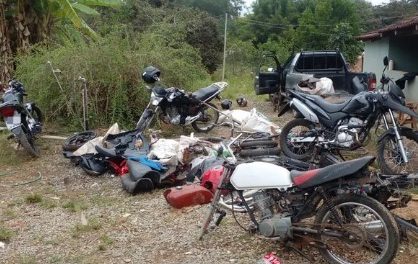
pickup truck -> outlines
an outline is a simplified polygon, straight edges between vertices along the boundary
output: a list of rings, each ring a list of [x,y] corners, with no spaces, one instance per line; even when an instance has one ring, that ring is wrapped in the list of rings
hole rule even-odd
[[[376,77],[374,73],[360,73],[350,72],[344,56],[337,50],[335,51],[302,51],[289,57],[285,64],[281,66],[276,56],[271,54],[263,57],[272,58],[274,66],[267,68],[262,65],[260,65],[255,81],[255,91],[257,95],[269,94],[272,99],[274,104],[280,105],[283,101],[287,89],[297,89],[300,82],[312,77],[317,78],[327,77],[331,79],[336,93],[355,94],[367,89],[373,91],[376,87]],[[358,85],[359,80],[364,85]]]

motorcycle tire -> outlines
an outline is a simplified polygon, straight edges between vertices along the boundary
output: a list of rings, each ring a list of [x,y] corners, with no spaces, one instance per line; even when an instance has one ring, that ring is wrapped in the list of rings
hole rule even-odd
[[[215,109],[210,109],[209,107],[205,106],[204,105],[201,111],[204,113],[208,110],[214,111],[213,112],[214,116],[212,122],[213,123],[208,126],[204,127],[200,127],[198,123],[196,123],[200,121],[198,120],[194,121],[191,125],[192,125],[193,129],[198,132],[208,133],[210,131],[215,127],[218,122],[219,116],[219,112],[216,110],[217,111],[213,110],[218,108],[213,104],[211,103],[206,103]]]
[[[40,156],[40,154],[39,149],[35,146],[33,138],[28,135],[24,132],[23,131],[18,135],[18,139],[20,144],[31,156],[36,158]]]
[[[270,140],[266,139],[268,140],[251,140],[242,142],[239,146],[243,149],[262,147],[277,147],[278,143],[274,141]]]
[[[280,137],[280,147],[283,153],[287,156],[294,159],[301,160],[305,160],[308,158],[312,157],[314,149],[314,144],[312,143],[307,143],[306,145],[310,144],[309,145],[305,152],[302,154],[296,153],[291,149],[290,148],[287,141],[288,140],[288,136],[292,129],[299,126],[304,127],[311,129],[315,128],[315,124],[312,122],[308,120],[300,118],[297,118],[292,120],[285,125],[282,130]]]
[[[365,196],[350,194],[343,194],[332,198],[321,207],[318,211],[315,218],[315,225],[328,224],[330,223],[324,219],[327,215],[331,214],[330,219],[338,212],[344,213],[340,210],[336,210],[330,211],[334,208],[345,205],[351,206],[355,205],[362,206],[369,208],[371,212],[375,212],[380,218],[386,228],[387,238],[387,243],[386,252],[383,252],[379,259],[370,263],[379,264],[391,263],[396,255],[399,245],[400,238],[399,231],[397,224],[393,216],[384,205],[369,197]],[[328,247],[319,247],[319,252],[328,263],[340,264],[341,263],[351,263],[340,259],[345,256],[350,256],[350,252],[343,251],[344,256],[336,256],[337,253]],[[350,248],[341,241],[341,248],[345,249]],[[373,241],[373,244],[366,240],[365,245],[372,245],[377,242]],[[350,250],[354,252],[359,249],[355,247],[356,245]],[[318,239],[321,240],[321,235],[318,235]],[[375,236],[370,236],[370,240]],[[354,210],[351,208],[350,212]],[[353,205],[347,205],[352,203]],[[351,262],[356,263],[357,261]]]
[[[36,105],[32,105],[32,109],[31,114],[34,119],[37,123],[43,123],[44,120],[42,112]]]
[[[396,140],[395,135],[389,134],[383,138],[378,144],[377,149],[377,162],[382,173],[385,174],[405,174],[416,173],[416,169],[418,166],[418,164],[414,166],[416,167],[410,171],[396,171],[393,167],[389,165],[388,161],[391,157],[385,157],[385,151],[387,151],[387,144],[391,141],[398,146]],[[410,129],[404,129],[400,128],[399,131],[401,138],[405,138],[413,142],[418,146],[418,134]],[[412,164],[417,162],[417,160],[413,161],[411,159],[410,163]],[[409,152],[407,146],[405,146],[407,152]],[[400,156],[401,153],[396,154]],[[400,157],[398,157],[398,159],[403,159]],[[416,152],[415,155],[418,155]]]
[[[245,149],[240,151],[239,154],[242,157],[263,156],[272,156],[279,155],[280,153],[280,149],[276,148],[259,148],[257,149]]]
[[[67,151],[74,152],[75,151],[87,142],[92,139],[96,138],[96,133],[93,131],[83,131],[85,132],[80,132],[75,134],[71,136],[66,139],[62,146],[63,150],[63,151]]]

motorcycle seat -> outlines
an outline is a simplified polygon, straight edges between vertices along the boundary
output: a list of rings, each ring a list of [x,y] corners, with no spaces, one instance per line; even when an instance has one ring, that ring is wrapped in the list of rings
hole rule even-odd
[[[374,161],[375,158],[372,156],[366,156],[364,157],[331,165],[323,168],[305,171],[301,171],[293,170],[290,172],[290,176],[294,184],[300,188],[307,188],[319,185],[323,183],[332,181],[350,175],[354,175]]]
[[[97,152],[101,155],[105,157],[114,158],[114,157],[118,157],[120,155],[117,155],[115,150],[114,148],[110,149],[102,147],[98,145],[96,145],[95,148]]]
[[[304,95],[308,100],[312,101],[322,108],[324,110],[329,113],[332,113],[341,112],[341,111],[351,100],[351,98],[341,103],[336,104],[328,102],[320,96],[316,95]]]
[[[220,88],[217,85],[213,84],[207,87],[203,88],[202,88],[192,94],[193,97],[201,101],[204,101],[212,96],[218,92]]]

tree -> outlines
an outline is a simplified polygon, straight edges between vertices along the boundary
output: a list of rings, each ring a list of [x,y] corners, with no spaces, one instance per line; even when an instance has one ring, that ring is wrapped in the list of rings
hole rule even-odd
[[[2,60],[0,67],[0,81],[5,81],[11,78],[13,66],[13,55],[19,52],[24,52],[28,50],[31,44],[38,43],[47,40],[54,24],[59,21],[70,22],[76,28],[92,39],[97,39],[97,35],[78,14],[78,12],[90,15],[96,15],[100,14],[93,8],[98,6],[111,7],[116,7],[122,4],[122,0],[21,0],[0,0],[0,26],[1,30],[0,41],[0,53]]]

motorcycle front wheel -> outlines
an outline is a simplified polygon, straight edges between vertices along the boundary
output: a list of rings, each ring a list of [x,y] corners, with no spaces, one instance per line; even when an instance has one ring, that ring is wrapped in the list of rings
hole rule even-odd
[[[302,139],[306,137],[313,137],[313,131],[315,128],[315,124],[308,120],[302,118],[298,118],[292,120],[285,125],[282,130],[280,137],[280,147],[283,153],[287,156],[291,158],[301,160],[305,160],[313,155],[314,147],[316,142],[292,142],[292,139],[298,138]]]
[[[382,174],[406,174],[417,173],[418,169],[418,135],[413,130],[409,129],[404,129],[400,128],[399,131],[404,147],[408,160],[406,164],[402,157],[400,149],[396,139],[395,135],[389,134],[382,139],[378,144],[377,151],[377,161],[381,170]]]
[[[338,233],[344,234],[340,237],[326,235],[321,232],[317,237],[326,246],[318,248],[321,254],[327,262],[336,264],[349,263],[359,263],[382,264],[391,263],[395,256],[399,245],[399,230],[394,218],[388,210],[380,203],[370,197],[350,194],[346,194],[333,198],[319,209],[314,222],[321,231],[325,231],[332,232],[334,227]]]
[[[40,156],[39,150],[35,145],[33,137],[32,137],[23,131],[17,136],[20,144],[32,157],[36,157],[35,158]]]
[[[217,108],[214,104],[210,103],[206,103],[211,106],[209,107],[205,105],[204,104],[200,110],[202,116],[191,124],[194,130],[198,132],[202,132],[206,133],[212,130],[216,125],[218,121],[219,117],[219,111],[218,113]]]

